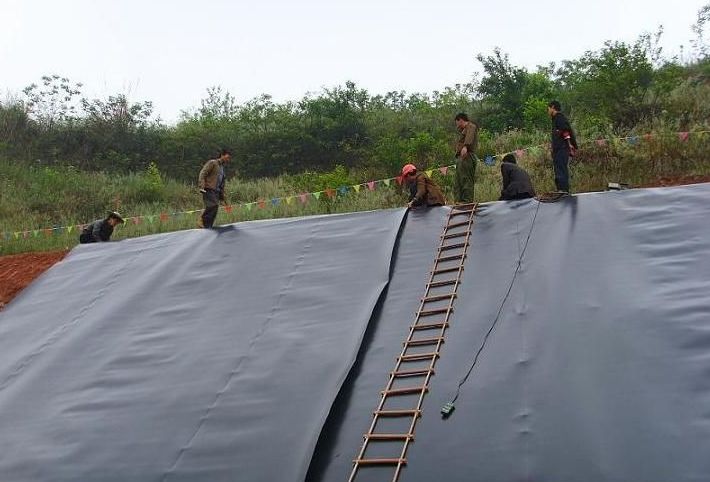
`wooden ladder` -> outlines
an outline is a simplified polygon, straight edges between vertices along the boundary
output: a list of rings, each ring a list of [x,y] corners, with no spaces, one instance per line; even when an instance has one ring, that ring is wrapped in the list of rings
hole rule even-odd
[[[373,412],[373,418],[352,468],[348,482],[354,482],[359,474],[364,473],[366,468],[379,480],[386,480],[384,472],[393,474],[390,480],[396,482],[403,468],[407,463],[407,449],[414,439],[417,422],[421,416],[424,397],[428,391],[430,379],[435,373],[436,362],[440,355],[462,275],[477,203],[454,205],[449,212],[440,240],[435,261],[417,311],[414,323],[410,326],[408,334],[376,408]]]

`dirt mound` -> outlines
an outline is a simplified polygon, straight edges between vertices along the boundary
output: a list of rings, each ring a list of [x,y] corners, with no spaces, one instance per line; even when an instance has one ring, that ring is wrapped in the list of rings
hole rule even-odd
[[[37,277],[54,264],[62,259],[68,252],[63,250],[43,253],[29,253],[4,256],[0,256],[0,310],[20,291],[28,285]]]

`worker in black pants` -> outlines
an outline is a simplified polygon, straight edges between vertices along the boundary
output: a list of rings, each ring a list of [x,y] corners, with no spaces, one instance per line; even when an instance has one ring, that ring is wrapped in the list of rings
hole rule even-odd
[[[570,189],[568,164],[569,158],[574,156],[578,147],[574,133],[569,122],[566,117],[561,111],[561,106],[558,101],[554,100],[548,104],[548,113],[551,118],[553,127],[551,137],[552,153],[556,187],[559,192],[569,193]]]

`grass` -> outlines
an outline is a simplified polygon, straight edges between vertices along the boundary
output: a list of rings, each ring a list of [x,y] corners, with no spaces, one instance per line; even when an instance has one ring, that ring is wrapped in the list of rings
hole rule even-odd
[[[201,199],[195,187],[170,180],[151,167],[147,172],[122,175],[83,172],[72,168],[33,166],[0,159],[0,254],[72,248],[78,241],[78,225],[102,217],[107,209],[118,210],[131,219],[114,233],[114,239],[192,228],[196,226],[199,211],[191,214],[171,214],[201,209]],[[388,188],[381,184],[372,192],[364,186],[357,192],[338,193],[331,199],[324,193],[316,200],[312,195],[304,205],[297,196],[301,193],[353,185],[376,178],[377,172],[337,167],[332,171],[254,180],[231,179],[227,184],[228,199],[233,207],[230,213],[221,207],[216,223],[222,224],[247,220],[360,211],[403,206],[407,200],[403,190],[393,181]],[[608,182],[627,182],[633,186],[652,183],[659,178],[710,174],[710,134],[691,134],[686,142],[681,141],[675,132],[660,130],[648,139],[640,138],[635,145],[620,139],[601,146],[591,141],[584,144],[580,154],[570,165],[573,191],[580,192],[604,190]],[[537,192],[554,191],[553,175],[549,154],[543,147],[525,154],[518,162],[530,173]],[[545,133],[510,132],[496,138],[482,141],[479,151],[500,153],[546,142]],[[476,201],[494,201],[499,196],[501,179],[498,165],[491,167],[481,163],[477,166]],[[450,200],[453,175],[432,174]],[[288,204],[284,199],[273,205],[271,199],[295,196]],[[72,226],[71,230],[52,230],[47,228]],[[263,209],[259,204],[245,205],[262,199]],[[169,215],[161,220],[160,213]]]

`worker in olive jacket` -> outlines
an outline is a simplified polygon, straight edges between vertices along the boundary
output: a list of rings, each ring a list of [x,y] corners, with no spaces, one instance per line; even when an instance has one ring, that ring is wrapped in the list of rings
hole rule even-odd
[[[402,178],[409,190],[410,195],[407,207],[428,206],[440,206],[445,204],[446,200],[439,187],[424,172],[418,173],[416,167],[412,164],[406,164],[402,169]]]
[[[499,200],[511,200],[532,198],[536,195],[529,175],[526,171],[517,165],[515,155],[510,153],[504,156],[501,165],[501,172],[503,184]]]
[[[225,200],[225,193],[224,189],[225,181],[225,173],[224,166],[230,162],[232,154],[230,150],[226,149],[222,149],[218,158],[207,161],[204,165],[199,174],[198,181],[198,186],[202,194],[205,207],[199,222],[199,226],[205,228],[212,228],[218,211],[219,202]]]

